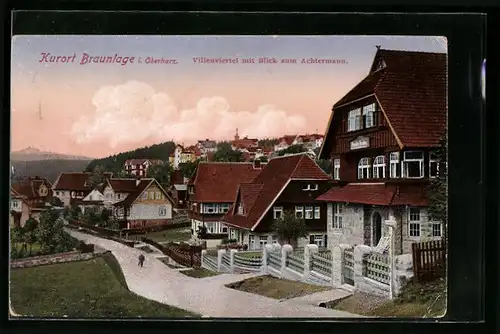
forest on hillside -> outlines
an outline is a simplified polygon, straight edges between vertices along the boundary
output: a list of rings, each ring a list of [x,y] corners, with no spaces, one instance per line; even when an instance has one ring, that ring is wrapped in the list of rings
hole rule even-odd
[[[69,160],[55,159],[53,160],[25,161],[11,161],[11,164],[14,170],[14,174],[12,176],[12,181],[14,182],[19,179],[29,176],[38,176],[42,178],[47,178],[52,184],[62,172],[82,172],[90,162],[86,160]]]
[[[167,162],[170,154],[175,150],[176,143],[169,141],[162,143],[144,147],[110,156],[104,158],[92,160],[87,166],[85,170],[88,171],[93,171],[96,166],[102,166],[106,171],[113,172],[114,174],[118,174],[122,171],[125,161],[131,159],[158,159]]]

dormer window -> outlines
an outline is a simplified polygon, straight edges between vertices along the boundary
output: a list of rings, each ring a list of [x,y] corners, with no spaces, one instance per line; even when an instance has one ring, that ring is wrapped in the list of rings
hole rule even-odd
[[[277,220],[277,219],[281,219],[283,216],[283,207],[281,206],[276,206],[274,207],[273,208],[273,218]]]
[[[303,184],[302,189],[304,191],[314,191],[318,190],[318,184]]]
[[[375,111],[375,103],[373,103],[363,107],[363,111],[364,121],[365,128],[370,128],[375,126],[375,121],[374,117]]]
[[[362,127],[362,121],[361,108],[356,108],[356,109],[349,111],[348,118],[348,131],[353,131],[360,130]]]
[[[369,179],[371,174],[370,172],[371,170],[371,163],[369,158],[366,157],[361,159],[360,160],[358,164],[358,179]]]
[[[424,175],[424,159],[423,152],[415,151],[404,152],[403,165],[403,177],[408,178],[422,178]]]

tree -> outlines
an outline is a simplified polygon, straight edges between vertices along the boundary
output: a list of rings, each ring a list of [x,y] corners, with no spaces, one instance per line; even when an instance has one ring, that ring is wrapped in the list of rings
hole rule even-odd
[[[191,178],[193,174],[194,174],[199,163],[199,160],[194,161],[196,162],[188,162],[179,164],[179,169],[184,177],[187,178]]]
[[[268,162],[268,157],[266,156],[262,156],[257,159],[255,160],[259,160],[261,162]]]
[[[105,208],[101,210],[100,215],[100,220],[104,225],[108,225],[107,224],[110,219],[112,215],[111,214],[111,210]]]
[[[158,164],[150,166],[147,170],[147,174],[146,175],[147,177],[156,179],[164,188],[170,184],[170,177],[173,171],[172,165],[165,163],[162,164]]]
[[[296,145],[292,145],[285,149],[278,151],[277,154],[278,156],[282,156],[288,154],[295,154],[304,152],[308,151],[303,147],[305,146],[298,144]]]
[[[276,220],[273,225],[273,229],[281,240],[287,241],[288,244],[295,244],[298,238],[307,237],[307,226],[305,220],[303,219],[296,218],[294,212],[290,211],[285,211],[281,219]]]
[[[89,225],[94,225],[99,223],[100,221],[100,216],[97,215],[94,211],[90,210],[86,210],[82,218],[83,222]]]
[[[273,147],[279,143],[279,139],[275,138],[263,138],[265,139],[260,139],[258,142],[258,146],[261,147]]]
[[[447,136],[445,133],[440,141],[440,146],[432,153],[435,155],[438,165],[438,170],[437,177],[432,179],[427,189],[427,195],[429,199],[429,214],[432,219],[441,222],[443,227],[443,239],[447,242],[447,227],[448,223],[447,210],[448,188],[447,181]]]
[[[29,253],[31,256],[32,252],[32,247],[37,241],[37,232],[38,226],[39,224],[37,220],[31,217],[26,221],[24,228],[23,238],[24,244],[24,246],[26,250],[26,245],[29,245]]]
[[[50,201],[49,203],[53,206],[56,207],[63,207],[64,205],[64,203],[57,197],[53,196]]]
[[[106,170],[103,165],[99,165],[95,166],[91,173],[92,173],[88,180],[89,183],[89,187],[94,188],[98,185],[104,183],[106,178],[105,177],[104,172],[105,174]]]
[[[67,218],[74,220],[79,220],[82,212],[81,208],[77,205],[72,205],[69,210],[69,217]]]
[[[333,163],[331,159],[327,159],[323,160],[323,159],[321,160],[316,160],[317,163],[324,172],[329,175],[332,175],[333,169]]]
[[[133,178],[133,176],[125,171],[126,170],[121,170],[115,174],[114,175],[113,177],[120,178]]]
[[[13,243],[16,249],[23,243],[24,239],[24,227],[20,225],[16,225],[13,227],[11,227],[10,233],[12,245]]]
[[[42,212],[36,233],[37,235],[37,240],[40,245],[42,254],[52,254],[56,252],[62,252],[67,251],[73,248],[75,244],[75,240],[68,235],[64,230],[64,223],[62,219],[60,219],[58,213],[53,209],[49,209]]]
[[[238,150],[233,150],[230,143],[226,142],[221,142],[217,144],[217,149],[213,157],[213,161],[226,162],[240,162],[244,161],[244,157],[242,152]]]

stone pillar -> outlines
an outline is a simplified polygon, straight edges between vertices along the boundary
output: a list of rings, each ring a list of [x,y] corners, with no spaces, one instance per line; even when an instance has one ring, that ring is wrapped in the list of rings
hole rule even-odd
[[[283,245],[281,249],[281,275],[283,275],[284,270],[285,272],[286,264],[286,260],[289,255],[289,254],[293,252],[293,248],[291,245],[287,244],[285,245]]]
[[[332,251],[332,281],[334,285],[340,285],[344,284],[344,272],[345,270],[343,261],[344,257],[344,250],[349,248],[352,246],[345,244],[341,244],[333,246]]]
[[[413,270],[413,263],[412,254],[405,254],[403,255],[395,256],[394,260],[393,291],[393,296],[396,297],[400,294],[401,291],[407,283],[414,275]]]
[[[304,251],[304,270],[303,279],[306,280],[309,278],[311,269],[311,260],[312,254],[317,253],[318,251],[318,246],[314,244],[310,244],[305,246]]]
[[[231,249],[230,252],[230,273],[234,273],[234,259],[235,253],[239,252],[238,251],[237,249]]]
[[[354,255],[353,253],[354,261],[354,283],[356,288],[358,288],[358,285],[363,278],[364,276],[364,265],[363,261],[364,257],[372,252],[372,250],[370,246],[364,245],[357,245],[354,249]]]
[[[203,249],[201,252],[201,267],[203,267],[204,261],[205,255],[206,257],[207,250]]]
[[[396,222],[391,212],[389,215],[389,219],[385,221],[386,226],[388,226],[389,230],[389,248],[390,282],[390,288],[389,295],[390,299],[393,299],[394,287],[394,275],[395,249],[394,230],[396,227]]]
[[[266,274],[267,274],[268,268],[267,270],[268,262],[268,254],[273,251],[274,247],[274,246],[270,244],[266,244],[264,247],[262,257],[261,273]]]
[[[218,257],[217,258],[217,271],[220,272],[222,271],[222,267],[221,269],[222,263],[222,258],[226,252],[226,250],[224,249],[219,249],[217,253]]]

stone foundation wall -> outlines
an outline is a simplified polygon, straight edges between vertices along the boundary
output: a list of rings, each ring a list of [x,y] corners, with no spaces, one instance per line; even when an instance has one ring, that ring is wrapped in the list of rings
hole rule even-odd
[[[51,264],[62,263],[76,261],[87,260],[98,256],[94,253],[81,253],[77,251],[72,251],[70,252],[60,253],[56,254],[40,256],[33,257],[13,260],[10,261],[10,267],[14,269],[15,268],[24,268],[37,266]]]

